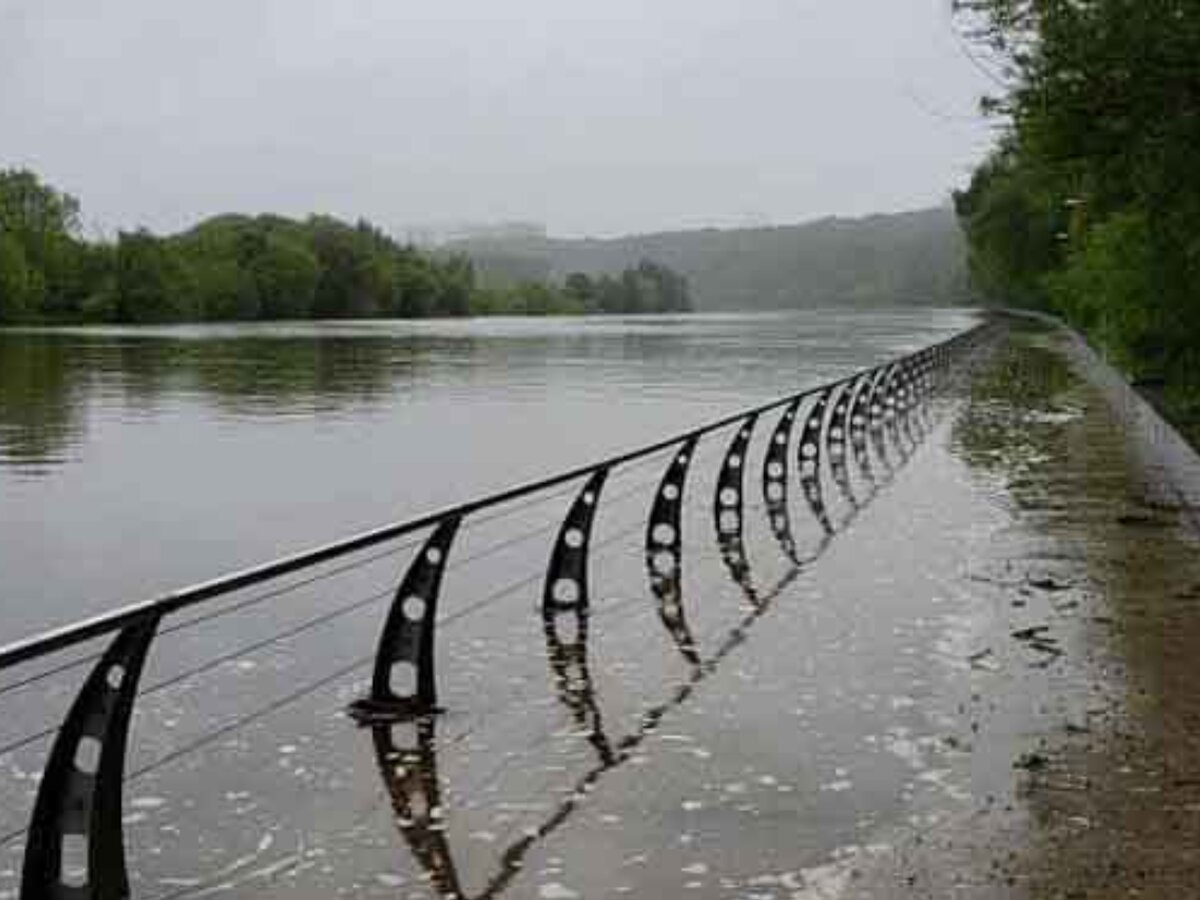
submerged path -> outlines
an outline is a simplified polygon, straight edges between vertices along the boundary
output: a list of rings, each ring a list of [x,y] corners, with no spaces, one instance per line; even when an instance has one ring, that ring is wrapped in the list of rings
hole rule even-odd
[[[442,715],[397,727],[357,728],[344,711],[366,684],[357,656],[374,640],[379,610],[251,661],[234,661],[219,686],[183,685],[140,701],[126,791],[126,843],[135,897],[530,897],[554,900],[601,897],[830,898],[1188,897],[1200,891],[1200,693],[1193,688],[1200,645],[1200,462],[1069,333],[1015,318],[968,379],[923,418],[906,459],[877,464],[878,484],[825,485],[829,530],[793,521],[797,567],[781,559],[771,528],[746,532],[745,553],[711,553],[709,509],[682,523],[686,622],[665,616],[673,597],[647,602],[640,511],[615,505],[598,523],[592,570],[593,614],[574,626],[537,617],[538,585],[501,603],[458,611],[439,633]],[[171,748],[229,718],[249,691],[298,691],[330,671],[320,688],[208,741],[202,753],[171,758]],[[651,466],[606,489],[611,502],[652,491],[663,472]],[[23,846],[0,846],[0,899],[16,897]],[[18,752],[0,756],[0,776],[33,784],[33,765]],[[172,664],[203,657],[202,636],[180,643]],[[519,571],[515,559],[487,577],[502,586]],[[5,806],[0,825],[21,827],[24,813]],[[309,602],[318,613],[331,601],[318,593]]]
[[[1075,336],[1043,323],[1015,327],[1004,351],[976,380],[938,454],[944,454],[943,473],[965,465],[967,497],[984,515],[962,525],[973,537],[955,541],[960,564],[953,581],[960,611],[973,623],[957,644],[962,672],[954,714],[929,735],[941,747],[939,763],[961,781],[961,804],[949,805],[926,827],[907,827],[832,897],[1180,897],[1200,895],[1200,695],[1194,689],[1200,626],[1200,457]]]

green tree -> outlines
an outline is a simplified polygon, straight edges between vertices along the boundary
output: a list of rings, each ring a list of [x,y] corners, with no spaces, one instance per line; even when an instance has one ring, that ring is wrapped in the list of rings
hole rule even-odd
[[[502,286],[481,287],[473,260],[464,254],[431,253],[399,244],[365,219],[352,225],[325,215],[298,221],[272,215],[223,215],[210,218],[181,233],[160,238],[144,229],[119,233],[116,243],[88,242],[78,236],[79,204],[26,171],[0,172],[0,321],[110,321],[145,323],[208,320],[286,319],[312,317],[420,316],[513,313],[541,315],[610,312],[670,311],[689,308],[686,279],[647,259],[619,276],[594,279],[577,272],[561,288],[549,279],[547,266],[530,267],[531,277]]]
[[[586,273],[576,272],[567,276],[564,285],[564,290],[567,295],[580,310],[592,311],[596,301],[596,287],[590,277]]]
[[[27,170],[0,170],[0,231],[15,235],[26,244],[26,250],[35,261],[40,261],[40,255],[34,251],[40,249],[43,243],[54,236],[76,234],[79,226],[79,204],[74,198],[45,184],[33,173]]]
[[[204,319],[216,321],[237,320],[251,320],[259,317],[261,308],[258,287],[252,274],[241,267],[234,259],[201,258],[190,263],[198,303]]]
[[[38,287],[35,277],[27,263],[23,246],[13,235],[0,231],[0,324],[9,324],[23,321],[28,318],[32,309],[36,308]]]
[[[1200,340],[1200,178],[1200,10],[1189,0],[958,0],[957,6],[988,51],[1000,57],[1011,81],[1003,95],[986,103],[1005,118],[1007,130],[1000,153],[982,168],[958,204],[969,240],[976,284],[987,296],[1007,302],[1048,303],[1086,329],[1132,372],[1200,386],[1194,350]]]
[[[250,264],[263,318],[276,319],[306,318],[312,313],[320,271],[316,256],[303,245],[272,234],[266,240],[261,250]]]
[[[1164,346],[1157,331],[1152,306],[1146,302],[1156,291],[1149,226],[1141,212],[1116,213],[1087,234],[1061,270],[1053,273],[1047,279],[1048,290],[1054,306],[1086,330],[1113,354],[1115,360],[1134,375],[1156,374],[1161,371]]]
[[[456,254],[447,259],[440,267],[440,286],[437,309],[440,314],[450,316],[463,316],[469,313],[471,296],[476,289],[474,267],[466,255]]]
[[[968,259],[971,276],[975,287],[994,301],[1010,305],[1047,306],[1043,279],[1062,259],[1062,237],[1067,224],[1061,199],[1032,172],[1023,167],[1015,154],[1001,151],[985,162],[975,173],[969,188],[955,195],[956,209],[969,239]]]
[[[116,316],[121,321],[135,323],[152,323],[191,320],[198,317],[194,282],[181,256],[164,241],[143,230],[129,233],[122,232],[119,236],[116,252]]]
[[[0,170],[0,235],[5,236],[9,245],[6,255],[12,270],[8,275],[14,292],[5,303],[12,310],[5,315],[16,314],[23,318],[41,317],[48,296],[52,305],[74,286],[72,277],[77,255],[77,244],[74,238],[79,226],[79,205],[75,199],[45,184],[33,173],[26,170]],[[18,256],[12,245],[19,245],[21,263],[17,262]]]
[[[400,251],[397,257],[392,296],[393,301],[389,313],[403,318],[414,318],[432,315],[438,302],[439,284],[431,259],[408,246]]]

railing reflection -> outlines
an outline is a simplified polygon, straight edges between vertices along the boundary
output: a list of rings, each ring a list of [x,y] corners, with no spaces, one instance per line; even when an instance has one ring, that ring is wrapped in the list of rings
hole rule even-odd
[[[688,477],[702,434],[687,435],[674,450],[651,503],[645,531],[645,565],[661,623],[689,667],[688,675],[671,689],[667,699],[644,710],[637,730],[616,739],[606,731],[602,700],[588,663],[590,610],[588,551],[608,468],[597,469],[582,487],[562,524],[543,586],[543,625],[553,692],[570,717],[574,732],[592,747],[596,760],[543,822],[501,851],[493,874],[479,893],[464,892],[449,844],[447,822],[454,812],[443,805],[436,738],[436,718],[425,714],[408,723],[372,726],[379,770],[396,812],[397,828],[432,885],[442,896],[489,898],[501,893],[518,874],[527,852],[571,817],[583,795],[607,773],[625,763],[671,710],[683,704],[746,638],[783,591],[818,558],[888,484],[933,428],[936,362],[932,351],[914,356],[909,364],[865,372],[812,397],[797,449],[805,500],[821,531],[808,554],[800,555],[790,524],[788,450],[805,398],[797,398],[782,409],[762,459],[763,510],[788,567],[769,587],[756,586],[744,538],[744,476],[759,415],[755,412],[738,422],[722,460],[712,502],[716,549],[728,574],[746,599],[749,612],[716,639],[712,653],[704,654],[687,623],[683,573],[685,550],[683,513]],[[845,513],[835,520],[824,500],[827,476],[844,499]],[[416,735],[414,745],[396,748],[391,729],[408,727]]]
[[[396,588],[376,645],[369,693],[351,706],[350,713],[369,730],[402,837],[440,892],[464,897],[447,837],[437,749],[437,629],[443,581],[461,532],[531,497],[553,498],[563,488],[576,491],[555,538],[542,579],[540,611],[554,695],[595,752],[596,762],[577,782],[572,797],[627,760],[670,710],[683,703],[738,645],[789,584],[820,555],[897,473],[932,426],[930,402],[992,331],[986,325],[938,346],[619,456],[411,521],[398,523],[92,619],[0,650],[0,671],[59,653],[94,638],[115,634],[108,648],[0,687],[0,693],[95,663],[56,734],[38,788],[24,854],[21,900],[106,900],[128,896],[122,818],[124,767],[130,720],[138,698],[180,680],[180,675],[143,690],[138,686],[143,664],[158,636],[293,590],[278,581],[293,572],[310,576],[317,567],[402,538],[423,541]],[[688,668],[664,701],[645,709],[635,731],[617,738],[608,734],[588,655],[593,613],[590,580],[596,522],[610,475],[667,451],[671,458],[642,518],[645,572],[659,619]],[[684,568],[688,501],[688,486],[703,439],[732,431],[714,477],[709,509],[717,558],[750,610],[729,628],[703,640],[690,625]],[[503,851],[497,872],[478,896],[495,896],[511,881],[530,846],[568,819],[578,800],[568,798],[537,829]],[[754,572],[746,523],[760,511],[782,559],[783,573],[769,581]],[[159,631],[164,617],[265,582],[278,589]],[[757,426],[774,413],[779,415],[762,455],[761,507],[745,496]],[[802,497],[817,536],[801,549],[799,508],[790,498],[792,452]],[[163,755],[161,762],[180,758],[261,715],[256,713]],[[356,669],[357,662],[265,707],[268,712]],[[321,615],[291,631],[297,633],[379,599],[374,596]],[[194,669],[193,674],[239,656],[229,651]],[[54,732],[52,728],[8,745],[21,748]],[[0,846],[21,834],[0,835]]]

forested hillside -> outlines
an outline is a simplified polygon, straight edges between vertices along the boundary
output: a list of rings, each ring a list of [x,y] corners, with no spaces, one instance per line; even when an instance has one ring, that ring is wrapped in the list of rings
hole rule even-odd
[[[661,233],[617,238],[566,240],[531,236],[461,240],[447,245],[446,252],[465,253],[474,260],[483,281],[502,284],[535,271],[562,278],[567,272],[616,273],[644,257],[659,261],[687,277],[699,309],[771,309],[854,304],[953,304],[967,300],[965,246],[953,212],[947,208],[916,212],[854,219],[825,219],[801,225],[730,230],[716,229]]]
[[[994,64],[999,89],[984,105],[1005,127],[1000,144],[956,202],[969,239],[971,276],[977,288],[992,301],[1054,310],[1081,328],[1133,377],[1158,390],[1179,421],[1200,440],[1200,5],[1191,0],[957,0],[959,20],[978,44],[980,55]]]
[[[81,236],[79,202],[27,171],[0,171],[0,324],[99,322],[144,323],[203,321],[490,315],[629,314],[689,311],[691,304],[686,278],[645,257],[612,274],[594,278],[578,272],[553,281],[529,273],[505,286],[478,285],[473,262],[463,254],[434,254],[396,241],[365,219],[352,224],[318,214],[299,220],[272,215],[212,217],[179,234],[160,236],[143,229],[119,232],[115,241],[88,241]]]

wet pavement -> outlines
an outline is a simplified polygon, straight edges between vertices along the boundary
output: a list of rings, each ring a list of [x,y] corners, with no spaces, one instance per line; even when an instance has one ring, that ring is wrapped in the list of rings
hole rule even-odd
[[[609,487],[592,560],[593,608],[582,642],[546,629],[535,609],[539,585],[449,611],[439,637],[443,716],[395,728],[357,729],[344,712],[366,682],[360,655],[373,641],[380,608],[248,664],[239,660],[212,686],[187,682],[141,703],[126,794],[126,831],[135,897],[531,897],[546,900],[622,896],[820,900],[867,897],[1062,898],[1200,896],[1200,616],[1200,556],[1192,464],[1067,334],[1016,319],[958,393],[923,416],[907,460],[876,461],[877,484],[857,475],[846,493],[825,485],[833,537],[794,511],[795,570],[766,528],[747,522],[748,581],[735,584],[711,538],[710,510],[697,501],[683,522],[687,641],[664,624],[648,595],[641,543],[644,513],[636,502],[662,473],[649,465]],[[292,697],[183,755],[172,750],[228,717],[246,694],[238,679],[268,696]],[[449,592],[478,598],[524,569],[499,555],[490,570],[448,585]],[[21,847],[0,848],[0,897],[14,897]],[[161,678],[205,649],[202,634],[165,656]],[[717,471],[724,442],[715,440],[695,461],[696,476]],[[0,826],[20,825],[31,786],[0,813]],[[33,764],[16,754],[0,762],[29,782]],[[297,597],[297,613],[327,600]]]
[[[929,829],[908,829],[887,851],[856,870],[838,897],[1029,897],[1033,898],[1188,897],[1200,895],[1200,702],[1193,686],[1200,640],[1200,530],[1196,518],[1200,465],[1186,445],[1105,366],[1070,335],[1029,324],[1016,328],[1008,346],[976,382],[951,432],[950,450],[971,465],[973,482],[1006,517],[961,570],[959,581],[979,611],[967,658],[969,697],[961,705],[953,739],[967,755],[953,768],[970,774],[970,798]]]

